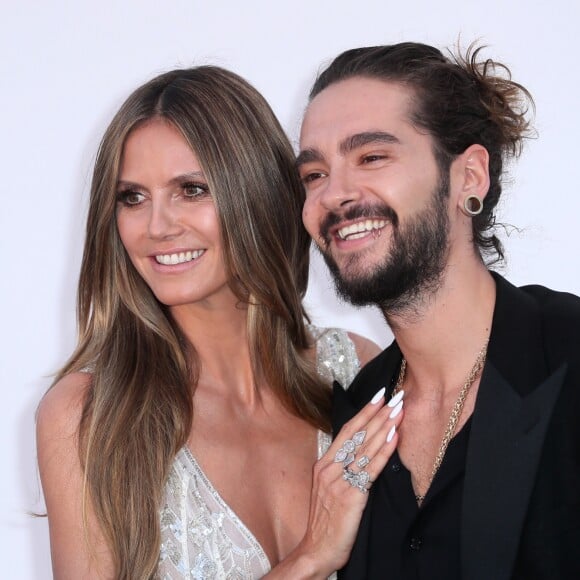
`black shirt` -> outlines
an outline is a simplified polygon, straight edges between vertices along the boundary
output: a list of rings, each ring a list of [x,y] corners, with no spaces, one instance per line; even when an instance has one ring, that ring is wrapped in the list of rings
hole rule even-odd
[[[373,486],[368,563],[368,579],[407,580],[460,580],[460,531],[461,509],[467,448],[471,423],[470,418],[450,442],[442,463],[426,495],[421,507],[417,505],[411,481],[411,475],[395,452],[386,467]]]

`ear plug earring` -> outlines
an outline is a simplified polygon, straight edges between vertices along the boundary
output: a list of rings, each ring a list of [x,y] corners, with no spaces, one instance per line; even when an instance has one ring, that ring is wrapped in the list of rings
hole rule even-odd
[[[463,205],[463,210],[465,214],[470,217],[474,217],[478,215],[482,212],[483,208],[483,202],[481,198],[476,195],[470,195],[465,198]]]

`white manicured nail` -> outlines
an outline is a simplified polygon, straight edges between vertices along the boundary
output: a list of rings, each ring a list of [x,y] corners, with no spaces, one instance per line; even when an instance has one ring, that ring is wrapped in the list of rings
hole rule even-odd
[[[390,443],[392,440],[396,432],[396,426],[393,425],[391,429],[388,434],[386,439],[387,443]]]
[[[384,396],[385,391],[385,387],[383,387],[375,394],[371,400],[372,405],[373,404],[377,404]]]
[[[403,403],[405,403],[401,400],[391,412],[389,416],[390,419],[394,419],[401,411],[403,407]]]
[[[392,397],[388,403],[389,408],[390,407],[394,407],[398,405],[398,404],[402,399],[404,395],[404,390],[400,390],[396,395]]]

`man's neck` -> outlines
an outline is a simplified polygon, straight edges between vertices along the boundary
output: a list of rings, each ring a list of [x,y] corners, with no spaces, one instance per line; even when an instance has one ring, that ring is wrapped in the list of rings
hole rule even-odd
[[[495,301],[495,283],[490,273],[480,261],[463,260],[448,266],[437,291],[427,296],[419,297],[419,301],[407,314],[385,315],[400,348],[407,362],[407,375],[405,383],[418,392],[422,390],[443,396],[464,382],[479,353],[489,337]]]

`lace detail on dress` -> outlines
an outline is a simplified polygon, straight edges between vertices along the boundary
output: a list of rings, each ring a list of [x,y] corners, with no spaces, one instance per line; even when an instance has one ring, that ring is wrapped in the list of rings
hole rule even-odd
[[[161,580],[253,580],[263,577],[272,567],[263,549],[251,532],[224,501],[207,478],[188,448],[184,447],[176,456],[166,485],[164,506],[161,511],[161,547],[157,578]],[[354,345],[344,330],[337,329],[322,329],[310,326],[309,330],[315,339],[317,348],[317,369],[319,374],[330,381],[337,379],[346,389],[360,368]],[[331,442],[329,434],[318,432],[318,458],[325,453]]]

